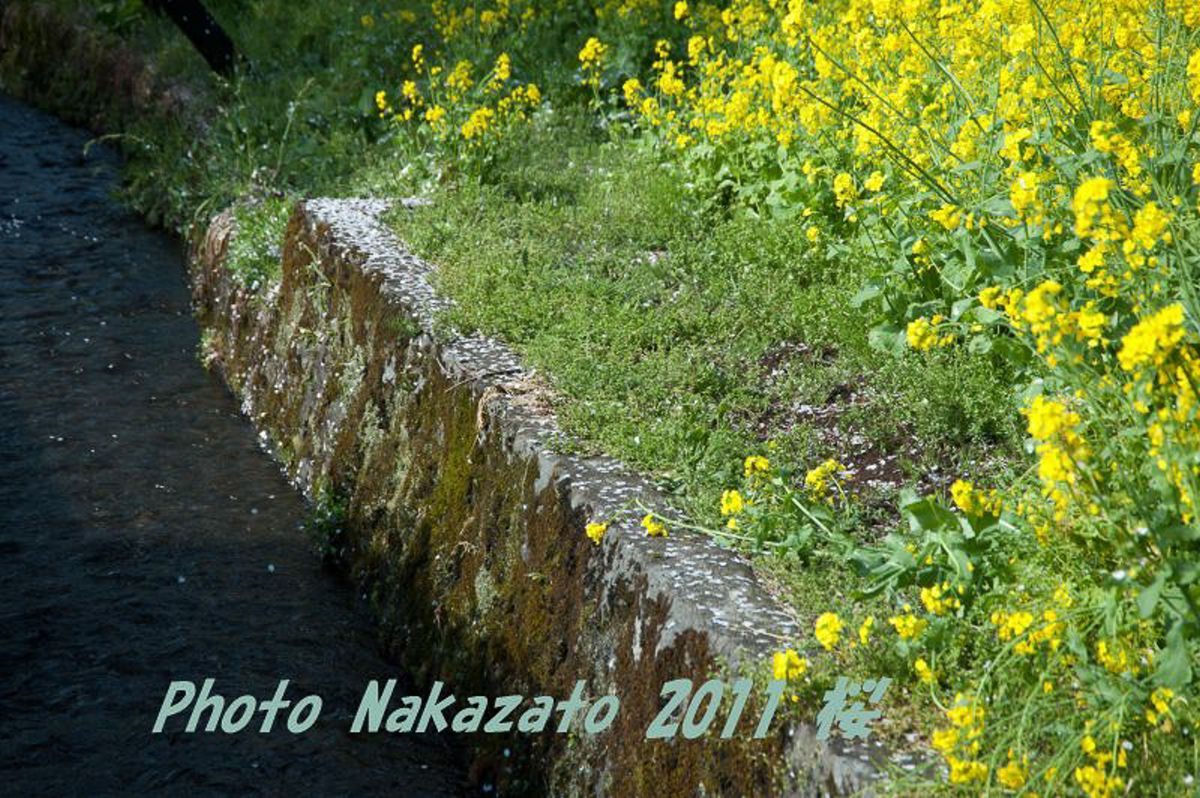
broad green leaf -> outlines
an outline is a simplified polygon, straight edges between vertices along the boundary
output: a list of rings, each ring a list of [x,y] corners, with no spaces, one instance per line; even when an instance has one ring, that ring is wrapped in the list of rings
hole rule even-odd
[[[856,293],[850,302],[851,306],[855,308],[860,308],[868,302],[877,298],[882,294],[882,290],[878,283],[870,282]]]
[[[1169,571],[1165,569],[1159,571],[1153,583],[1142,590],[1136,598],[1141,618],[1149,618],[1153,613],[1158,603],[1159,598],[1166,583]]]
[[[1182,623],[1176,623],[1168,633],[1165,647],[1158,657],[1158,667],[1155,674],[1154,681],[1159,685],[1173,689],[1182,688],[1190,682],[1193,674],[1187,641],[1183,638]]]
[[[970,338],[968,342],[968,351],[974,354],[985,354],[991,351],[993,346],[992,338],[985,335],[975,335]]]

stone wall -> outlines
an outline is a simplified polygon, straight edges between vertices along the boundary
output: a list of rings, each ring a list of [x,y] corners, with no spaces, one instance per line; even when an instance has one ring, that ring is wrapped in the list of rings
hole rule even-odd
[[[797,634],[793,624],[758,585],[746,561],[698,534],[649,539],[638,523],[641,504],[663,509],[652,486],[610,458],[562,454],[564,441],[537,381],[501,343],[487,338],[434,332],[434,316],[444,303],[428,283],[429,266],[409,254],[379,219],[386,202],[314,199],[296,207],[285,236],[282,282],[260,295],[240,286],[223,261],[233,229],[228,213],[215,219],[193,257],[193,284],[199,317],[211,333],[209,355],[220,367],[249,417],[267,433],[290,477],[308,494],[344,496],[347,509],[346,559],[356,579],[367,585],[399,654],[421,679],[443,678],[461,693],[569,695],[577,679],[587,679],[591,697],[613,692],[622,702],[616,725],[601,735],[541,739],[520,756],[548,767],[513,769],[510,779],[545,779],[554,794],[760,795],[779,792],[847,792],[867,776],[860,752],[836,751],[814,740],[810,730],[785,728],[757,742],[747,721],[732,740],[646,741],[643,733],[660,707],[660,685],[674,678],[703,679],[767,660],[780,638]],[[613,521],[600,547],[585,537],[582,528],[591,518]],[[498,767],[499,758],[483,749],[480,767]]]

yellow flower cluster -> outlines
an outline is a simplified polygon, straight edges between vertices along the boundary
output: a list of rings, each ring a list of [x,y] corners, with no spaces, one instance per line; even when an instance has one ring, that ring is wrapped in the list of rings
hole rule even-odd
[[[951,495],[953,503],[964,513],[969,516],[999,516],[1003,509],[1003,501],[998,491],[994,489],[985,491],[974,487],[971,482],[959,479],[954,482],[951,487]]]
[[[1104,770],[1093,765],[1084,765],[1076,768],[1074,772],[1076,783],[1088,798],[1110,798],[1123,792],[1124,784],[1122,779],[1114,775],[1108,775]]]
[[[795,681],[803,677],[810,665],[809,661],[806,657],[802,657],[794,650],[789,648],[784,651],[775,653],[772,662],[772,673],[774,679],[779,680]]]
[[[465,144],[468,150],[476,150],[499,138],[516,124],[527,120],[531,112],[543,103],[541,91],[533,82],[519,82],[514,79],[511,55],[501,51],[490,68],[481,70],[470,59],[457,59],[452,66],[429,63],[425,45],[418,43],[410,50],[411,77],[403,81],[395,105],[390,101],[386,90],[377,91],[375,98],[380,117],[426,133],[438,141]],[[435,27],[449,40],[474,26],[474,10],[464,16],[435,4],[433,11],[439,22]],[[484,11],[478,24],[486,28],[507,20],[507,4],[499,11]],[[494,19],[488,13],[501,15]]]
[[[485,106],[472,111],[468,118],[461,127],[461,136],[468,141],[482,138],[495,123],[496,113],[494,109]]]
[[[719,509],[721,516],[726,518],[725,524],[728,529],[735,530],[739,529],[739,521],[738,516],[743,513],[748,504],[741,492],[735,489],[724,490],[721,497]]]
[[[1058,651],[1066,626],[1058,620],[1058,613],[1052,609],[1046,609],[1042,615],[1043,624],[1029,632],[1035,621],[1034,615],[1027,611],[1008,612],[1001,610],[994,611],[990,619],[992,624],[997,627],[998,638],[1003,642],[1015,641],[1014,650],[1019,655],[1032,655],[1040,645],[1046,644],[1051,651]]]
[[[1118,640],[1111,643],[1107,640],[1102,639],[1097,642],[1095,651],[1097,661],[1109,672],[1118,675],[1136,675],[1140,669],[1128,648]]]
[[[875,621],[874,616],[867,616],[860,625],[858,632],[859,644],[866,647],[869,643],[870,637]]]
[[[980,738],[984,732],[986,712],[982,704],[972,697],[957,693],[953,705],[944,713],[952,726],[933,732],[931,745],[942,754],[949,768],[950,783],[962,785],[986,781],[990,770],[987,764],[974,758],[980,751]]]
[[[830,651],[838,644],[844,625],[836,613],[826,612],[819,616],[816,621],[814,635],[825,650]]]
[[[742,512],[745,506],[745,502],[741,494],[738,490],[732,489],[723,492],[720,504],[720,512],[722,516],[727,516],[736,515]]]
[[[923,684],[930,685],[934,683],[936,678],[932,669],[924,658],[919,658],[914,661],[913,670],[917,677]]]
[[[642,519],[641,524],[646,531],[647,536],[652,537],[668,537],[668,531],[666,525],[652,514],[648,513]]]
[[[588,538],[593,541],[596,545],[600,544],[608,528],[607,522],[589,522],[585,528],[585,533]]]
[[[912,348],[919,351],[925,351],[937,347],[946,347],[954,342],[956,336],[951,332],[945,331],[945,318],[940,314],[936,314],[929,318],[919,317],[908,323],[906,330],[907,343]]]
[[[920,636],[928,625],[928,621],[913,614],[907,605],[903,614],[889,618],[889,622],[902,640],[913,640]]]
[[[1122,369],[1129,372],[1137,372],[1148,367],[1160,368],[1185,336],[1183,324],[1184,316],[1182,305],[1174,303],[1143,319],[1133,326],[1122,340],[1118,358]]]
[[[805,487],[814,498],[821,499],[829,498],[831,484],[836,484],[837,476],[846,470],[845,466],[833,459],[828,459],[807,472],[805,478]]]
[[[1036,395],[1023,411],[1027,419],[1029,433],[1037,443],[1035,450],[1038,456],[1038,475],[1043,485],[1043,491],[1054,503],[1056,521],[1064,517],[1071,502],[1071,490],[1076,485],[1079,468],[1090,458],[1090,449],[1078,431],[1082,421],[1079,413],[1069,409],[1064,402]]]
[[[920,600],[928,612],[936,616],[942,616],[953,612],[962,607],[962,602],[947,580],[939,584],[921,588],[919,592]],[[960,586],[956,592],[960,592],[964,589]]]
[[[751,455],[746,458],[743,465],[744,476],[748,479],[765,475],[770,471],[770,463],[767,458],[757,455]]]
[[[604,60],[607,53],[607,47],[597,37],[590,37],[579,52],[578,56],[584,75],[585,84],[598,89]]]
[[[1156,725],[1164,718],[1169,719],[1171,714],[1170,704],[1175,695],[1174,691],[1165,687],[1159,687],[1154,690],[1150,697],[1150,705],[1146,709],[1144,715],[1147,723],[1152,726]]]
[[[1106,798],[1123,792],[1125,784],[1123,779],[1112,771],[1127,767],[1127,755],[1125,747],[1120,748],[1115,760],[1112,753],[1101,748],[1091,733],[1094,722],[1089,720],[1085,725],[1087,732],[1080,742],[1080,748],[1090,761],[1075,768],[1074,775],[1076,783],[1088,798]]]
[[[1026,784],[1029,774],[1029,759],[1027,755],[1022,756],[1019,762],[1015,757],[1013,751],[1009,748],[1007,764],[997,769],[996,773],[997,779],[1002,786],[1013,791],[1019,790]]]

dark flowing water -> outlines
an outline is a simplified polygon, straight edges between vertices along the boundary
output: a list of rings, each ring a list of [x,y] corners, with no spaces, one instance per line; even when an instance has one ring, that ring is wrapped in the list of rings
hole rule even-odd
[[[464,791],[461,759],[442,736],[349,735],[350,718],[369,679],[399,676],[377,652],[369,621],[348,588],[323,572],[301,528],[307,509],[259,447],[253,430],[217,378],[203,371],[197,357],[198,329],[192,318],[178,243],[148,228],[111,199],[117,166],[114,155],[99,147],[82,156],[89,135],[0,96],[0,586],[0,794],[109,794],[452,795]],[[287,698],[320,694],[325,706],[315,726],[301,736],[287,733],[281,714],[271,734],[258,734],[260,714],[243,733],[185,734],[178,718],[160,735],[150,733],[169,682],[208,678],[228,700],[246,692],[267,700],[281,678],[291,679]]]

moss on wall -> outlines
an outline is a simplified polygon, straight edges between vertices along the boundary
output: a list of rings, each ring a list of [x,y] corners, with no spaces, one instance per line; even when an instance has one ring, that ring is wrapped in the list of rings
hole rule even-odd
[[[212,329],[216,359],[252,417],[291,450],[289,473],[307,491],[329,488],[346,497],[351,571],[370,595],[393,651],[421,680],[445,679],[460,693],[568,695],[578,679],[588,680],[589,695],[617,694],[622,707],[614,726],[602,736],[546,734],[532,739],[478,739],[479,772],[508,786],[569,795],[601,790],[621,794],[767,794],[782,790],[783,737],[696,741],[646,741],[643,734],[660,707],[660,686],[673,678],[692,677],[698,684],[723,667],[708,630],[700,626],[680,628],[671,615],[673,597],[652,589],[642,568],[615,560],[612,548],[594,546],[580,532],[589,514],[572,499],[570,482],[547,472],[547,461],[517,448],[504,421],[504,390],[479,369],[465,377],[446,365],[447,351],[384,286],[385,274],[364,266],[361,255],[339,244],[327,223],[301,204],[289,223],[281,283],[266,296],[252,297],[220,266],[229,226],[219,218],[196,251],[194,280],[202,321]]]

